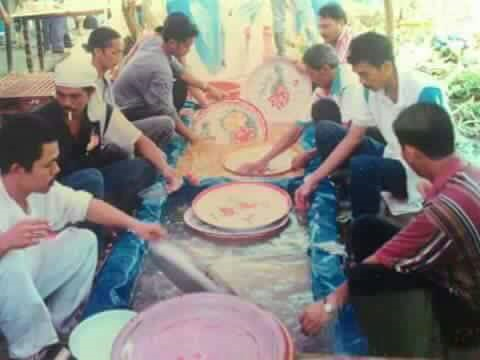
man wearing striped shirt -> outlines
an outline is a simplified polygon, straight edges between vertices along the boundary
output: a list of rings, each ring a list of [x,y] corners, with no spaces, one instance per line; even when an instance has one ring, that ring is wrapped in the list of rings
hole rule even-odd
[[[339,59],[340,63],[347,63],[348,50],[352,39],[352,32],[348,25],[348,21],[347,16],[343,8],[338,3],[329,3],[319,9],[318,13],[319,19],[318,23],[320,34],[325,42],[335,48],[335,50]]]
[[[435,316],[439,321],[444,344],[459,346],[474,346],[480,343],[480,170],[463,162],[455,153],[454,129],[448,112],[438,105],[423,103],[418,103],[402,111],[394,123],[393,128],[401,146],[404,159],[417,174],[427,180],[421,188],[425,199],[422,211],[405,227],[401,230],[374,215],[361,216],[354,224],[352,230],[351,249],[355,264],[348,272],[348,280],[325,299],[308,307],[300,317],[304,331],[309,334],[315,334],[332,318],[332,314],[351,298],[355,304],[355,297],[369,296],[368,306],[377,309],[379,296],[391,291],[400,299],[411,289],[425,288],[431,295]],[[391,333],[402,328],[405,320],[417,324],[412,331],[424,326],[413,315],[411,319],[399,319],[398,309],[391,308],[387,316],[379,320]],[[369,337],[369,345],[382,343],[385,339]],[[395,356],[407,354],[408,349],[399,349],[399,353],[382,355]],[[413,306],[409,311],[412,315],[417,309]],[[419,353],[408,353],[414,356],[426,356]],[[428,312],[432,308],[426,307],[422,312]]]

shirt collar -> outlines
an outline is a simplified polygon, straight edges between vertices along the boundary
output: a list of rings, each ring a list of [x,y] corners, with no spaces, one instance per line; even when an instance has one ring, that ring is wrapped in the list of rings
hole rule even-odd
[[[461,159],[456,157],[451,160],[445,170],[443,174],[437,177],[433,182],[433,186],[430,192],[427,197],[429,199],[438,194],[444,187],[449,180],[451,178],[457,173],[468,166],[468,164],[464,163]]]

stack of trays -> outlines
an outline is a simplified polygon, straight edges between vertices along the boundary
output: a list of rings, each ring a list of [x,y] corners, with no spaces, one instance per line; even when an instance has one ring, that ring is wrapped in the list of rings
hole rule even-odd
[[[230,295],[207,293],[198,293],[179,297],[158,303],[138,315],[126,325],[116,339],[112,351],[112,360],[155,360],[160,359],[189,360],[294,360],[294,346],[291,337],[285,327],[271,314],[252,304]]]
[[[292,204],[289,194],[281,188],[270,184],[250,182],[236,182],[214,186],[203,191],[194,200],[192,206],[184,215],[185,224],[192,230],[209,239],[236,242],[253,242],[270,238],[282,231],[288,223],[288,217]]]

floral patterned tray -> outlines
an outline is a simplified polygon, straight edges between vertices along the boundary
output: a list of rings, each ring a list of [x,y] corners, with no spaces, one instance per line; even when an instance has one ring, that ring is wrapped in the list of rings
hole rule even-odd
[[[248,144],[265,141],[268,135],[267,124],[263,115],[260,110],[250,103],[240,99],[235,100],[227,100],[210,105],[209,107],[196,113],[193,123],[193,131],[202,137],[212,140],[218,144]]]
[[[207,224],[198,219],[191,208],[184,213],[184,221],[187,226],[196,233],[200,234],[201,236],[211,240],[216,240],[233,244],[247,244],[257,242],[262,240],[266,240],[280,233],[289,223],[289,218],[288,216],[272,224],[253,230],[245,230],[241,231],[231,230],[223,230]]]
[[[295,123],[299,120],[305,120],[309,115],[311,110],[312,96],[312,84],[310,80],[306,75],[299,72],[293,63],[283,58],[276,57],[259,66],[249,77],[246,82],[243,91],[243,97],[257,106],[262,112],[266,118],[268,123],[280,122],[281,123]]]
[[[290,210],[292,203],[291,199],[288,193],[279,187],[269,184],[248,182],[235,182],[213,186],[203,191],[194,199],[192,207],[195,215],[203,222],[221,229],[232,230],[254,230],[269,225],[286,217]]]
[[[122,331],[115,341],[112,352],[112,360],[150,360],[159,359],[186,360],[269,360],[290,359],[292,345],[288,340],[288,333],[274,316],[253,304],[231,295],[208,293],[197,293],[178,297],[158,303],[136,316]]]

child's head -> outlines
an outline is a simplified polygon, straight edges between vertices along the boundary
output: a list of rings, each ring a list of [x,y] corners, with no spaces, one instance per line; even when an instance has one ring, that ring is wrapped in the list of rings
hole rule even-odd
[[[341,123],[341,115],[339,107],[333,100],[329,99],[319,99],[312,105],[311,112],[312,122],[316,123],[323,120],[327,120],[332,121],[336,123]]]

